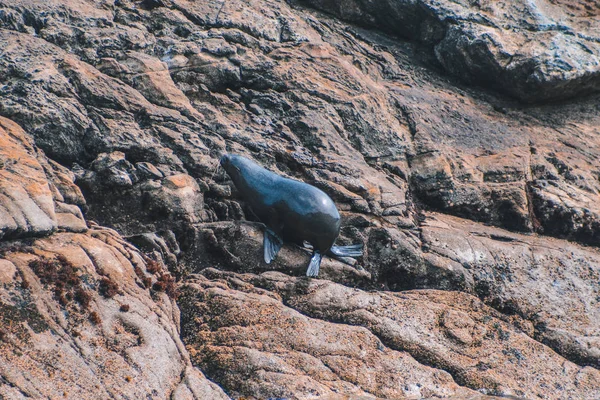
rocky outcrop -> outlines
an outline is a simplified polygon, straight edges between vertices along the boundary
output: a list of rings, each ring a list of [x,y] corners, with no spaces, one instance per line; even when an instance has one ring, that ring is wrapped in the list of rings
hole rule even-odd
[[[190,364],[190,359],[179,336],[179,310],[175,302],[177,291],[170,274],[160,258],[158,262],[145,256],[113,230],[93,224],[88,228],[78,205],[86,204],[80,192],[73,182],[73,174],[36,151],[26,133],[14,122],[0,117],[3,165],[1,171],[5,213],[0,255],[0,397],[9,399],[26,398],[139,398],[147,396],[206,399],[229,398]]]
[[[380,292],[370,293],[325,281],[296,278],[271,272],[260,275],[225,273],[207,268],[202,276],[191,277],[183,287],[182,307],[191,312],[183,314],[182,333],[195,361],[217,381],[241,394],[262,397],[304,397],[308,395],[326,396],[332,389],[339,393],[388,398],[411,398],[475,395],[456,383],[484,392],[532,398],[552,398],[558,388],[565,399],[584,393],[591,398],[598,396],[600,371],[570,363],[523,332],[517,320],[509,321],[505,316],[486,306],[477,299],[464,293],[429,290],[411,291],[396,294]],[[433,371],[424,365],[436,365],[444,370]],[[350,324],[341,330],[339,323]],[[241,366],[236,359],[244,359]],[[320,319],[311,322],[309,317]]]
[[[387,348],[379,338],[364,328],[341,325],[314,319],[284,305],[280,296],[254,286],[246,281],[250,275],[221,275],[215,270],[206,269],[206,273],[216,279],[212,281],[201,276],[190,278],[182,288],[181,308],[186,310],[182,316],[182,333],[195,363],[210,374],[212,379],[229,388],[234,396],[255,396],[259,398],[289,398],[326,397],[334,394],[360,396],[367,398],[411,398],[459,396],[474,395],[475,393],[456,384],[447,372],[422,365],[408,353]],[[306,289],[307,282],[293,280],[289,286],[299,286],[299,290]],[[276,273],[275,278],[286,279]]]
[[[2,238],[12,238],[20,236],[45,235],[51,233],[57,229],[57,219],[51,190],[49,186],[42,166],[37,162],[31,141],[15,123],[3,118],[0,120],[1,166],[0,172],[1,197],[2,201],[0,209],[2,213],[0,221]]]
[[[510,1],[499,3],[488,3],[460,1],[402,1],[374,2],[358,0],[337,1],[321,0],[305,0],[311,5],[334,14],[346,20],[370,27],[376,27],[391,33],[419,41],[435,55],[435,59],[448,72],[466,81],[489,85],[529,102],[541,102],[561,99],[597,91],[600,87],[600,71],[598,64],[600,53],[599,38],[600,6],[592,1],[571,2],[567,1],[538,0],[526,2]]]
[[[0,319],[2,323],[0,346],[0,374],[2,378],[0,393],[4,398],[52,398],[57,397],[80,398],[136,398],[150,396],[165,398],[176,394],[182,398],[228,398],[192,366],[178,334],[179,313],[174,301],[164,292],[146,289],[145,285],[154,288],[164,275],[164,269],[149,273],[149,265],[135,249],[111,230],[92,227],[87,234],[57,233],[49,238],[39,239],[29,243],[19,242],[3,243]]]
[[[433,215],[423,226],[424,245],[429,253],[436,254],[465,266],[473,280],[475,293],[487,303],[508,315],[521,317],[527,321],[521,328],[530,336],[547,345],[563,356],[580,365],[600,366],[600,356],[598,338],[600,334],[598,298],[598,279],[600,273],[597,251],[547,238],[533,238],[526,236],[506,233],[498,230],[438,215]]]
[[[597,35],[595,5],[585,1],[482,4],[475,2],[252,1],[122,0],[117,2],[0,0],[0,219],[2,336],[0,393],[6,397],[140,397],[207,398],[248,397],[330,398],[512,395],[553,399],[596,397],[600,360],[599,179]],[[352,265],[325,258],[320,280],[303,280],[308,252],[286,245],[273,265],[261,262],[262,229],[217,164],[223,152],[244,154],[278,173],[316,185],[334,198],[342,216],[341,244],[365,243],[365,255]],[[472,84],[504,90],[518,101]]]

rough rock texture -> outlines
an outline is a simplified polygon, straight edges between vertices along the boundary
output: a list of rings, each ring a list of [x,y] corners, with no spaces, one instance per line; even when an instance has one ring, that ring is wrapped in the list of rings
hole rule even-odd
[[[178,334],[179,310],[165,292],[149,292],[140,279],[147,277],[152,284],[158,279],[148,273],[141,255],[110,229],[93,228],[86,234],[58,233],[49,238],[36,240],[29,243],[19,242],[6,243],[3,247],[0,317],[2,321],[0,350],[0,395],[9,398],[58,398],[140,398],[148,396],[167,398],[175,392],[186,398],[228,398],[192,366]]]
[[[57,221],[52,193],[47,181],[43,168],[35,157],[35,153],[31,141],[19,126],[7,119],[0,118],[0,157],[1,167],[0,171],[1,199],[0,236],[7,239],[20,236],[37,235],[43,235],[53,232],[57,227]]]
[[[293,398],[403,397],[511,395],[552,399],[597,397],[600,356],[600,142],[598,6],[593,2],[310,1],[300,3],[269,0],[190,1],[182,0],[56,1],[0,0],[0,262],[2,322],[0,393],[6,397],[56,397],[77,379],[83,381],[65,396],[206,398],[287,396]],[[301,280],[308,257],[306,251],[286,245],[273,265],[261,262],[261,228],[217,163],[224,151],[243,154],[277,172],[319,186],[334,199],[343,217],[340,244],[365,243],[365,255],[352,266],[325,259],[320,280]],[[305,5],[309,4],[362,26],[350,25]],[[177,331],[180,310],[185,328]],[[175,305],[178,286],[184,294]]]
[[[514,0],[500,2],[486,1],[388,1],[376,2],[360,0],[304,0],[309,4],[332,13],[342,18],[365,26],[374,27],[421,42],[435,54],[435,58],[445,70],[466,81],[489,84],[521,99],[531,102],[562,99],[600,90],[600,4],[594,1],[535,0],[526,2]]]
[[[190,349],[194,362],[207,371],[219,383],[231,389],[234,396],[249,395],[261,398],[297,398],[330,396],[337,393],[386,398],[408,397],[415,398],[475,394],[456,384],[448,373],[419,364],[410,354],[386,348],[377,337],[364,328],[341,325],[323,321],[316,321],[284,305],[281,297],[242,281],[249,276],[229,275],[232,283],[191,277],[182,288],[181,306],[184,310],[182,332]],[[215,270],[206,269],[208,273],[218,280],[222,276]],[[302,282],[293,281],[289,284],[303,286]],[[342,303],[348,299],[340,299]]]
[[[401,293],[369,293],[330,282],[291,277],[273,272],[260,275],[224,273],[207,268],[203,273],[210,278],[191,277],[184,287],[182,331],[196,363],[208,370],[218,366],[211,374],[219,382],[244,394],[259,393],[259,397],[303,397],[304,391],[321,396],[329,389],[346,392],[357,391],[350,384],[357,385],[371,395],[385,398],[410,397],[415,398],[456,395],[466,396],[469,392],[457,386],[447,372],[458,382],[481,391],[528,398],[545,397],[549,388],[560,390],[564,398],[575,397],[584,392],[590,399],[600,396],[600,370],[570,363],[548,348],[527,336],[520,328],[504,321],[505,317],[472,296],[463,293],[430,290],[408,291]],[[349,324],[340,333],[340,325],[322,321],[310,322],[308,316],[322,320]],[[296,387],[299,381],[287,379],[287,375],[303,375],[302,387]],[[415,361],[440,367],[445,371],[433,371]],[[253,379],[267,382],[257,389]],[[241,367],[235,359],[243,359]]]
[[[179,310],[175,302],[177,291],[165,265],[145,256],[113,230],[93,224],[88,228],[77,205],[66,203],[85,203],[68,171],[36,152],[25,132],[13,122],[0,117],[3,165],[2,171],[3,206],[17,224],[6,223],[0,249],[0,398],[146,398],[229,398],[193,367],[179,335]],[[34,238],[50,234],[47,238]]]

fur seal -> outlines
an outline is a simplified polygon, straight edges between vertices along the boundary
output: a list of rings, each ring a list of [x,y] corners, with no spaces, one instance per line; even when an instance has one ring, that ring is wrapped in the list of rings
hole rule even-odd
[[[241,195],[261,222],[266,225],[263,242],[264,260],[268,264],[275,258],[284,242],[294,243],[302,247],[305,241],[312,245],[313,252],[306,275],[312,277],[318,276],[322,256],[328,253],[335,257],[356,257],[362,255],[362,245],[334,246],[340,230],[340,215],[332,199],[320,189],[303,182],[283,177],[262,167],[250,159],[238,155],[226,154],[221,157],[220,164],[231,178]]]

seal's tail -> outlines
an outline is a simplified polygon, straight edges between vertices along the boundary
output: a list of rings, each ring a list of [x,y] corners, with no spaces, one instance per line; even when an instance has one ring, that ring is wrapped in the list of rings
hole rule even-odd
[[[363,255],[363,244],[353,244],[355,245],[339,246],[331,246],[330,252],[336,257],[359,257]]]
[[[319,272],[322,255],[317,251],[316,250],[313,254],[307,269],[306,276],[311,277],[317,277]]]

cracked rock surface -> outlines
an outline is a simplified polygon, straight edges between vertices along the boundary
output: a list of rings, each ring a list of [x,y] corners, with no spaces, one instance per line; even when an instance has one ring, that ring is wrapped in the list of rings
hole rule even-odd
[[[374,399],[429,398],[481,399],[496,396],[553,399],[600,398],[600,141],[599,9],[594,1],[382,1],[168,0],[68,1],[0,0],[0,398],[207,398]],[[309,252],[287,244],[270,266],[262,261],[262,227],[217,163],[224,152],[243,154],[277,173],[318,186],[333,198],[343,218],[339,244],[364,243],[364,255],[351,266],[325,257],[319,279],[303,279]]]
[[[535,0],[526,2],[511,0],[502,2],[482,1],[433,1],[427,0],[374,2],[362,0],[303,0],[308,4],[335,14],[343,19],[383,30],[419,41],[433,52],[438,63],[448,72],[467,81],[491,85],[518,98],[530,102],[562,99],[599,90],[600,81],[599,59],[600,55],[600,5],[594,1]]]
[[[57,233],[48,238],[26,242],[15,242],[3,247],[0,317],[2,321],[0,367],[2,382],[0,393],[4,398],[138,398],[152,395],[166,398],[175,393],[190,398],[227,398],[224,393],[193,368],[178,333],[178,310],[173,300],[164,293],[152,293],[141,284],[139,275],[151,277],[140,254],[112,230],[92,227],[87,233]]]
[[[209,370],[218,364],[211,377],[242,394],[259,394],[262,398],[303,396],[305,392],[322,396],[333,390],[385,398],[467,396],[469,391],[454,382],[482,391],[533,398],[546,396],[548,386],[559,389],[566,398],[584,393],[592,398],[600,394],[597,384],[600,374],[598,370],[568,362],[550,349],[529,337],[520,327],[474,297],[460,292],[428,290],[407,291],[400,293],[366,292],[326,281],[293,278],[276,272],[267,272],[260,275],[225,273],[207,268],[201,276],[191,276],[184,285],[182,333],[197,364]],[[444,371],[434,371],[424,365],[435,365]],[[254,380],[265,382],[258,389]],[[243,368],[236,362],[243,359]],[[301,376],[290,380],[288,375]],[[318,318],[311,322],[308,317]]]

